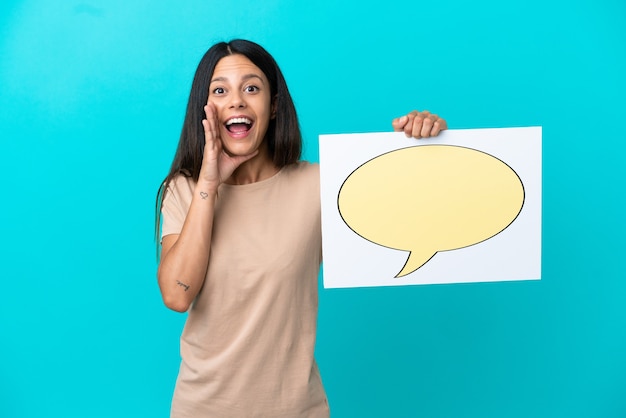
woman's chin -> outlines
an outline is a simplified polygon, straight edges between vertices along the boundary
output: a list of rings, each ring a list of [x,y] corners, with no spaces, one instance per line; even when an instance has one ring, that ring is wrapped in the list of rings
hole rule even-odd
[[[248,145],[240,144],[242,145],[229,146],[225,146],[224,149],[227,154],[232,157],[241,156],[246,156],[251,154],[255,152],[256,150],[257,149]]]
[[[234,157],[244,157],[249,154],[253,154],[254,150],[248,147],[227,147],[229,148],[224,147],[224,150],[229,156]]]
[[[229,156],[247,156],[257,151],[258,150],[261,154],[264,150],[264,142],[257,144],[253,141],[223,141],[223,148]]]

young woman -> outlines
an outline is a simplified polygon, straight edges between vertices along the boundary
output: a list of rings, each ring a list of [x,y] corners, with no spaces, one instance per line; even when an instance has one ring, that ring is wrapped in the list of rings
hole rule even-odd
[[[201,60],[194,78],[178,148],[172,166],[159,191],[157,199],[157,232],[161,214],[163,222],[158,282],[166,307],[189,314],[181,338],[181,364],[171,407],[171,417],[329,417],[329,407],[314,356],[318,299],[317,282],[321,258],[321,227],[318,165],[300,161],[301,138],[296,111],[282,74],[274,59],[261,46],[249,41],[236,40],[212,46]],[[434,136],[447,127],[445,121],[430,113],[414,111],[392,121],[393,128],[415,138]]]

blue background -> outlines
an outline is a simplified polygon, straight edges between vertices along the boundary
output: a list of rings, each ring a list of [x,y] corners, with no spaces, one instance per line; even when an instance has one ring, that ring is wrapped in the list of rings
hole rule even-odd
[[[2,179],[0,214],[0,417],[166,417],[178,367],[178,340],[185,317],[163,307],[157,287],[153,223],[154,197],[176,147],[193,72],[204,51],[214,42],[240,36],[261,43],[274,55],[284,71],[299,112],[305,140],[305,159],[317,161],[317,134],[390,130],[390,119],[414,109],[430,109],[444,116],[452,129],[543,125],[543,277],[542,281],[382,288],[321,290],[317,355],[334,417],[626,417],[626,285],[623,205],[626,72],[626,4],[623,0],[569,1],[436,1],[391,0],[383,2],[321,0],[302,2],[281,0],[199,1],[86,1],[26,0],[2,2],[0,9],[0,171]]]

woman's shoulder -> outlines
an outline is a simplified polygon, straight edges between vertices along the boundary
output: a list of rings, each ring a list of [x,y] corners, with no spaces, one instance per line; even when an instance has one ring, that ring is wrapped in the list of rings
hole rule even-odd
[[[166,189],[166,193],[174,196],[180,199],[181,197],[184,198],[188,196],[191,197],[192,194],[195,187],[195,182],[192,177],[192,176],[185,172],[178,172],[169,182]]]
[[[295,163],[289,165],[283,168],[284,177],[290,180],[294,180],[300,182],[306,182],[319,183],[319,164],[301,160]]]
[[[289,171],[302,175],[308,175],[312,176],[315,175],[319,175],[319,164],[301,160],[295,163],[291,164],[287,167]]]

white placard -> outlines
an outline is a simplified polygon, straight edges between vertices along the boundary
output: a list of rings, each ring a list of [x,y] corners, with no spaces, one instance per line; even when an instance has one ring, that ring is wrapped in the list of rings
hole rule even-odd
[[[438,137],[418,140],[405,137],[403,133],[376,133],[323,135],[319,136],[320,156],[324,285],[329,288],[527,280],[541,279],[541,127],[515,128],[448,130],[441,133]]]

